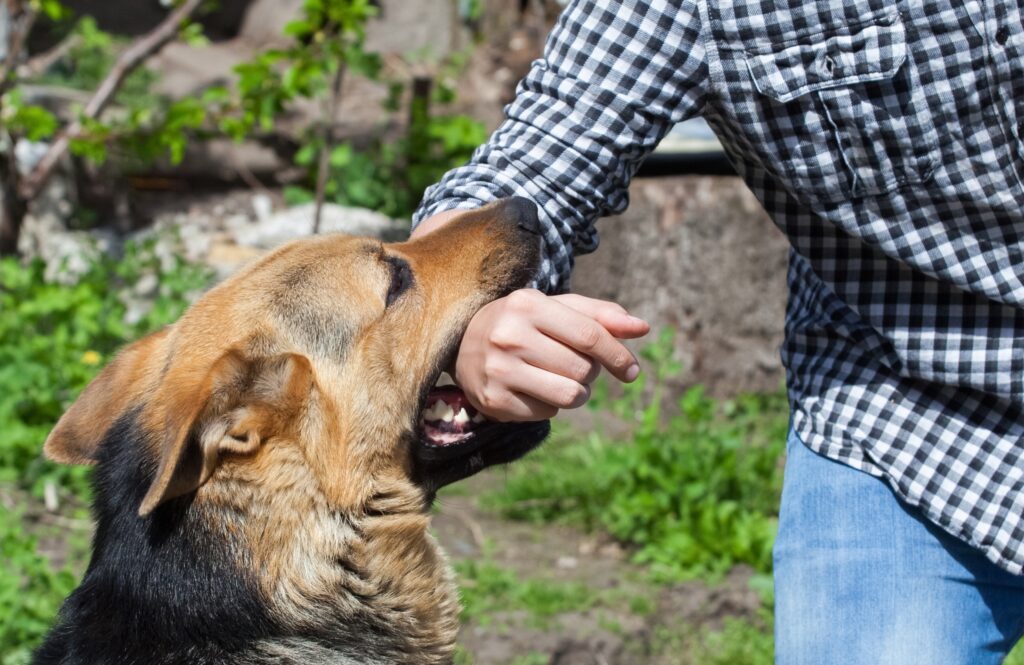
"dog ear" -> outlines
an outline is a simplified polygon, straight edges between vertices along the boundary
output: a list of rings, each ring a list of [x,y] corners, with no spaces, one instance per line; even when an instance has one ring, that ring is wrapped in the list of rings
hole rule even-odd
[[[148,336],[126,347],[85,389],[60,419],[48,436],[43,447],[44,455],[49,459],[64,464],[93,464],[97,461],[100,444],[114,423],[132,406],[141,403],[145,392],[160,369],[153,367],[160,362],[161,351],[168,335],[168,328]]]
[[[312,368],[307,357],[292,353],[249,361],[240,352],[232,350],[220,357],[197,385],[185,389],[171,377],[162,384],[161,390],[169,399],[158,398],[157,402],[171,405],[165,412],[165,427],[157,472],[139,508],[139,516],[146,516],[164,501],[195,491],[208,480],[227,454],[254,454],[263,442],[284,431],[309,396],[313,380]]]

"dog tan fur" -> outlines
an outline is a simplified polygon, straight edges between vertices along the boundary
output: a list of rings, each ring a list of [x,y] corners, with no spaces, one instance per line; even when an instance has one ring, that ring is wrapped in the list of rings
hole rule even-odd
[[[471,316],[487,302],[525,284],[536,266],[538,238],[522,225],[523,206],[499,203],[462,216],[447,228],[411,242],[391,244],[343,236],[323,236],[288,244],[211,290],[170,327],[128,346],[91,384],[57,424],[44,445],[49,458],[66,463],[125,464],[104,458],[104,442],[122,421],[135,423],[137,453],[148,482],[140,501],[126,513],[150,530],[197,525],[223,543],[239,576],[251,581],[274,629],[218,662],[361,662],[434,664],[451,662],[458,622],[458,597],[445,557],[428,531],[433,490],[415,456],[417,420],[425,394],[452,353]]]

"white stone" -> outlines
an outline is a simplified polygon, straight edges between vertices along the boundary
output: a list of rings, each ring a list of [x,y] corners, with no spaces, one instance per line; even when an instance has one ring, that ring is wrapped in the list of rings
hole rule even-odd
[[[268,217],[243,227],[233,226],[228,231],[239,245],[269,249],[290,241],[312,235],[315,208],[315,204],[309,203],[281,211]],[[342,233],[358,236],[369,236],[391,241],[403,239],[408,236],[409,228],[408,222],[392,219],[379,213],[365,209],[325,203],[321,217],[320,233]]]

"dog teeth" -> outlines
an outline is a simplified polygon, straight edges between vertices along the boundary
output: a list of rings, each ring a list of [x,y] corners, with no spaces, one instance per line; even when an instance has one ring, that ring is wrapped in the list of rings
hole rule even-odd
[[[476,413],[471,419],[473,423],[481,423],[485,421],[486,420],[484,416],[480,413]],[[462,410],[463,414],[466,411]]]
[[[470,418],[465,408],[460,408],[459,412],[454,416],[454,422],[461,425],[466,423],[470,421]]]
[[[456,385],[450,374],[446,372],[442,372],[439,377],[435,384],[436,387],[443,387],[451,385]]]
[[[445,422],[452,422],[455,416],[455,413],[451,406],[445,403],[443,411],[441,415],[441,419]]]
[[[443,401],[440,400],[435,402],[432,406],[424,410],[422,414],[423,419],[429,421],[435,421],[442,420],[446,409],[451,412],[451,408],[446,405]]]

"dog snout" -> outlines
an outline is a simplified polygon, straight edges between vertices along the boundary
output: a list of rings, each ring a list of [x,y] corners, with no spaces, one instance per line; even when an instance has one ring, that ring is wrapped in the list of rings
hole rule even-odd
[[[511,197],[500,201],[500,213],[502,217],[512,223],[525,232],[539,236],[541,232],[536,203],[530,200],[522,197]]]

